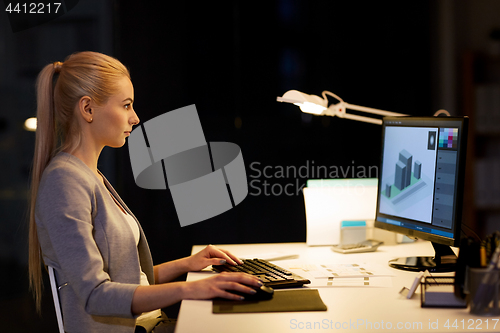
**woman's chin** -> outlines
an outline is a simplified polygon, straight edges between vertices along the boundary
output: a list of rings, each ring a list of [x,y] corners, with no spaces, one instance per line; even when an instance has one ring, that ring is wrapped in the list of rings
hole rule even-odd
[[[109,147],[114,148],[120,148],[124,146],[126,141],[124,140],[121,142],[117,142],[109,145]]]

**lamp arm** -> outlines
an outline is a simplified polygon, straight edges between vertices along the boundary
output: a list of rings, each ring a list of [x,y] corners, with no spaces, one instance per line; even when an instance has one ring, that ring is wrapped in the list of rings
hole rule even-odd
[[[366,107],[351,104],[347,103],[344,103],[346,109],[350,109],[364,112],[369,113],[385,116],[409,116],[406,114],[398,113],[382,110]]]
[[[368,117],[361,116],[345,113],[342,116],[338,115],[340,117],[353,120],[380,125],[383,123],[381,119],[372,118]]]
[[[327,99],[326,95],[329,95],[335,98],[341,102],[344,103],[343,99],[341,98],[337,95],[329,91],[326,91],[326,90],[322,92],[323,99],[327,101]]]
[[[341,98],[337,95],[329,91],[324,90],[322,93],[324,100],[327,101],[327,95],[331,96],[337,99],[339,103],[331,105],[324,113],[325,115],[336,116],[349,119],[371,123],[378,124],[382,125],[382,121],[379,119],[362,116],[354,115],[347,113],[347,109],[350,109],[382,116],[408,116],[405,114],[397,113],[383,110],[366,107],[347,103]]]
[[[332,105],[322,114],[330,116],[335,116],[348,119],[370,123],[380,125],[382,125],[382,120],[380,119],[347,113],[347,109],[350,109],[382,116],[407,116],[404,114],[398,113],[366,107],[351,104],[343,102],[341,102]]]

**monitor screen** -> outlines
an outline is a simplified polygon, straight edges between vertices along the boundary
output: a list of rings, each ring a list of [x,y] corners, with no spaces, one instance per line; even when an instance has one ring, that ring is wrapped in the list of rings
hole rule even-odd
[[[467,117],[458,118],[446,117],[386,117],[383,121],[381,158],[375,226],[380,228],[431,241],[436,248],[438,244],[449,246],[458,246],[460,241],[463,192],[468,121]]]

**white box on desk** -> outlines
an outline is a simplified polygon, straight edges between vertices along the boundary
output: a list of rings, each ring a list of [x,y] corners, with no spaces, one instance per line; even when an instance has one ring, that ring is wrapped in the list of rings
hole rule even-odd
[[[304,195],[307,227],[307,245],[311,246],[320,245],[332,245],[340,243],[340,225],[343,220],[375,220],[378,182],[376,178],[360,178],[362,179],[309,180],[306,187],[303,191]]]

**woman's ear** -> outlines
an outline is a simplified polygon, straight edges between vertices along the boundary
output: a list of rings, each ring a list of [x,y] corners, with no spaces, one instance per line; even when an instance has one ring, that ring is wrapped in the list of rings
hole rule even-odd
[[[92,100],[91,98],[87,96],[82,96],[84,97],[81,97],[78,103],[78,109],[79,113],[83,118],[86,122],[90,123],[93,121]]]

